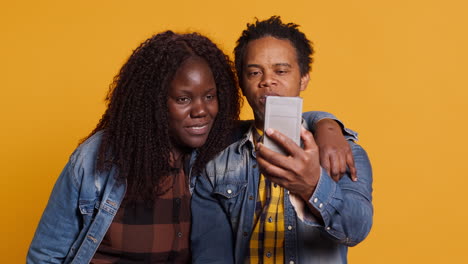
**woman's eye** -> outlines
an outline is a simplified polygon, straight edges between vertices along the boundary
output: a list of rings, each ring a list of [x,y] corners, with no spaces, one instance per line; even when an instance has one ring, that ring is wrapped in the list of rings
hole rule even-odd
[[[177,98],[176,101],[177,103],[182,104],[188,103],[190,100],[188,97],[179,97],[181,98]]]
[[[206,98],[208,100],[212,100],[216,99],[216,95],[207,95]]]

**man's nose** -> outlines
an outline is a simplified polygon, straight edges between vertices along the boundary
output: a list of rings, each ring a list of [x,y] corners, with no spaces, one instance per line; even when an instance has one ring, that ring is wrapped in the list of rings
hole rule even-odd
[[[192,118],[203,117],[206,115],[206,103],[201,99],[197,99],[192,101],[191,113],[190,113]]]
[[[271,85],[276,85],[276,80],[273,73],[271,72],[264,72],[264,73],[260,82],[260,87],[265,88],[273,86]]]

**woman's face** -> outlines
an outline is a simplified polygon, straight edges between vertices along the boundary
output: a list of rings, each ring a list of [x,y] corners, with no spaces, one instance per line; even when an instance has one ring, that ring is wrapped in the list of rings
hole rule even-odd
[[[209,65],[203,58],[197,57],[191,57],[184,62],[177,71],[170,85],[167,102],[169,114],[169,132],[174,146],[180,150],[184,148],[197,148],[202,146],[206,141],[213,124],[218,111],[218,106],[217,91],[215,81]]]

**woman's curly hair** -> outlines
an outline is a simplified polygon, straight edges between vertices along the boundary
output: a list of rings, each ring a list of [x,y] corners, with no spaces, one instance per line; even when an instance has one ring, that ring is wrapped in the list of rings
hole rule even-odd
[[[194,56],[198,56],[206,60],[212,72],[216,84],[219,107],[218,113],[206,142],[198,151],[198,155],[192,170],[200,171],[210,159],[227,146],[227,136],[233,128],[240,112],[241,99],[235,76],[233,72],[233,65],[229,58],[212,42],[207,38],[197,33],[183,34],[177,34],[171,31],[168,31],[155,35],[145,41],[135,50],[113,80],[106,98],[107,108],[98,124],[88,137],[99,131],[104,131],[97,159],[97,170],[102,171],[109,170],[111,166],[116,165],[119,171],[119,179],[127,181],[127,192],[133,196],[148,198],[154,197],[159,185],[164,178],[170,176],[173,169],[170,165],[170,156],[172,145],[168,127],[168,110],[167,101],[170,84],[176,72],[183,62]]]

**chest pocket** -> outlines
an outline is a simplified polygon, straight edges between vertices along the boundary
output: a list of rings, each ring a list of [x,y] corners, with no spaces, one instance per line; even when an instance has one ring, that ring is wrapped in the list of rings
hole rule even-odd
[[[244,200],[246,195],[245,195],[247,184],[246,182],[223,182],[216,185],[213,192],[219,201],[224,210],[227,214],[231,222],[231,225],[235,228],[237,227],[240,214]]]
[[[97,212],[97,208],[100,206],[96,200],[87,200],[81,199],[83,200],[79,200],[79,210],[81,214],[83,221],[83,226],[86,226],[90,224],[94,217],[96,212]]]

